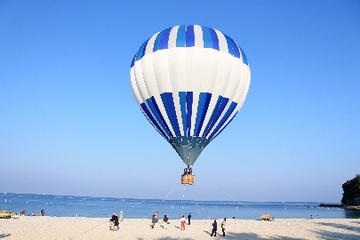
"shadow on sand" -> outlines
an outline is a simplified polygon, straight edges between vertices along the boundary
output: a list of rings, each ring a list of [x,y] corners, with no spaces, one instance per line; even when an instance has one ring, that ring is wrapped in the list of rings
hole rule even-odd
[[[314,230],[313,233],[317,234],[317,239],[360,239],[360,222],[354,221],[359,225],[355,227],[342,224],[328,223],[315,223],[320,225],[333,227],[342,230],[346,230],[352,233],[346,233],[339,231],[333,231],[321,230],[323,231]],[[265,238],[253,233],[239,233],[227,232],[224,239],[231,239],[235,240],[239,239],[246,240],[263,240],[267,239],[282,240],[302,240],[305,238],[294,238],[287,236],[268,236]],[[179,238],[175,238],[169,237],[164,236],[156,239],[159,240],[195,240],[191,237]],[[211,233],[207,230],[204,230],[204,236],[210,236]],[[216,236],[222,238],[221,234],[218,233]],[[137,240],[143,240],[141,237]]]
[[[318,225],[327,226],[333,227],[342,230],[346,230],[352,232],[350,233],[344,233],[340,231],[336,231],[336,232],[324,230],[320,231],[312,231],[315,233],[320,237],[324,239],[360,239],[360,224],[357,220],[353,222],[359,224],[359,226],[353,227],[355,226],[350,226],[342,224],[330,223],[317,223]]]
[[[11,237],[11,234],[0,234],[0,239],[8,237]]]

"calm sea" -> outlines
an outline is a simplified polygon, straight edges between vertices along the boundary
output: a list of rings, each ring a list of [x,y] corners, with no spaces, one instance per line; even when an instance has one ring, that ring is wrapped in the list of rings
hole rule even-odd
[[[240,219],[258,219],[264,213],[269,213],[276,218],[302,218],[309,219],[311,215],[315,218],[360,218],[360,211],[356,211],[333,208],[324,208],[318,207],[319,202],[255,202],[221,201],[198,201],[176,200],[143,199],[121,198],[97,197],[75,196],[45,195],[4,193],[0,193],[0,209],[19,213],[24,209],[27,215],[38,214],[44,208],[46,216],[94,217],[110,217],[113,212],[119,214],[122,210],[124,218],[151,218],[154,211],[158,211],[160,217],[166,214],[171,219],[177,219],[182,215],[192,214],[192,219],[218,219],[226,217]]]

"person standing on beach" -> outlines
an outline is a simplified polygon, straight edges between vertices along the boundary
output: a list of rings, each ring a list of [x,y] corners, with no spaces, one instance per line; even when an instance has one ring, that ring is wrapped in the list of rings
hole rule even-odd
[[[190,225],[191,213],[189,213],[187,217],[188,219],[188,225]]]
[[[123,221],[123,210],[120,211],[119,221]]]
[[[226,218],[224,218],[223,223],[222,221],[221,225],[223,236],[225,236],[225,230],[226,222]]]
[[[180,219],[180,223],[181,225],[180,230],[185,230],[185,218],[183,214]]]
[[[212,230],[211,237],[214,235],[216,238],[217,226],[216,218],[212,224]]]
[[[167,215],[164,215],[163,220],[163,228],[167,230],[168,219]]]
[[[155,213],[152,217],[152,227],[150,228],[154,229],[156,218],[155,217]]]
[[[159,222],[158,221],[158,211],[155,211],[154,215],[155,217],[155,223]]]

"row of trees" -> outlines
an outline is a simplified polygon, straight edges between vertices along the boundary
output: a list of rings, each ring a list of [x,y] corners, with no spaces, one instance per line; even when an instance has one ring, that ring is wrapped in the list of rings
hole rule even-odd
[[[357,174],[354,179],[348,180],[342,185],[342,186],[344,193],[343,191],[343,196],[341,202],[342,204],[352,206],[360,206],[360,174]]]

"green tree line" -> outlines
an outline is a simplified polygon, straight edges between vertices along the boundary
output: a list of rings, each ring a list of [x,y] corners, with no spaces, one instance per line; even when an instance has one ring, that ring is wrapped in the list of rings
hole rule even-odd
[[[360,174],[357,174],[354,179],[348,180],[342,185],[343,191],[343,196],[341,202],[342,204],[352,206],[360,206]]]

